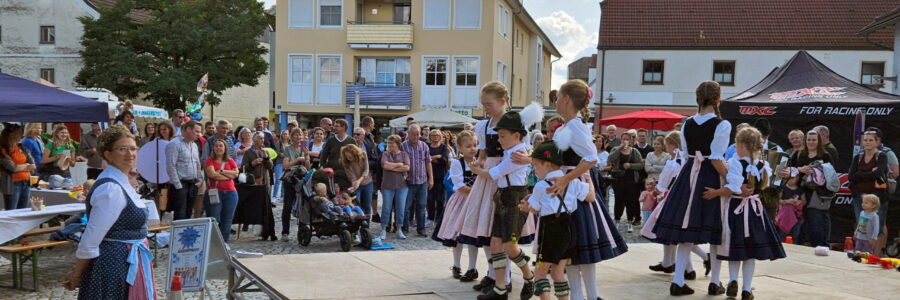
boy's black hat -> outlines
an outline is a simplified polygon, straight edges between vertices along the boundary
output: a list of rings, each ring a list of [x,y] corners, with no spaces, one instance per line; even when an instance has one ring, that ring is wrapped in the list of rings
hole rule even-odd
[[[562,152],[558,148],[555,142],[551,140],[550,141],[546,141],[536,146],[532,153],[530,157],[534,159],[537,159],[549,162],[560,166],[564,164]]]
[[[511,111],[504,114],[498,122],[494,129],[497,130],[502,129],[519,132],[524,136],[533,125],[542,121],[544,110],[541,104],[537,103],[532,103],[524,108],[521,112]]]

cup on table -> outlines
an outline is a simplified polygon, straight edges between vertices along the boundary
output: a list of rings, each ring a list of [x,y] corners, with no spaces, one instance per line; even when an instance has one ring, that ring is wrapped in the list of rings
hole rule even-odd
[[[32,211],[39,211],[43,210],[43,199],[36,198],[31,201],[32,209]]]
[[[37,176],[30,176],[30,184],[35,187],[38,185],[39,181],[39,177]]]

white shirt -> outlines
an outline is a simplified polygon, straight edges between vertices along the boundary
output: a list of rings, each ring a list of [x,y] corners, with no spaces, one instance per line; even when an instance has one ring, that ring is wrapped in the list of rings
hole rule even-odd
[[[577,209],[577,201],[584,201],[590,192],[590,188],[588,184],[582,181],[577,180],[571,182],[567,187],[563,202],[565,207],[560,211],[560,199],[558,195],[549,194],[545,192],[550,186],[546,181],[542,180],[535,184],[534,191],[528,199],[528,203],[531,208],[540,212],[540,216],[554,215],[558,212],[573,212]],[[561,177],[565,175],[562,171],[556,170],[547,173],[545,178]]]
[[[528,164],[519,165],[512,162],[511,154],[519,150],[528,150],[525,143],[520,143],[510,148],[503,151],[503,159],[497,166],[490,168],[489,172],[492,178],[497,181],[499,188],[504,188],[512,186],[525,186],[526,184],[527,170]]]
[[[771,177],[771,169],[766,161],[762,169],[758,169],[756,166],[761,160],[751,161],[749,157],[744,157],[739,159],[737,155],[728,160],[728,172],[726,176],[726,183],[724,187],[730,189],[735,195],[740,195],[742,192],[741,188],[744,182],[745,178],[743,174],[744,169],[740,161],[742,160],[748,162],[749,164],[746,169],[748,174],[746,176],[755,176],[759,174],[758,180],[761,180],[763,174],[769,174]]]
[[[606,151],[597,154],[598,160],[596,166],[599,167],[606,167],[608,163],[609,153]]]
[[[491,119],[485,119],[477,122],[475,126],[475,131],[478,141],[477,147],[476,145],[477,150],[486,150],[486,137],[485,133],[486,129],[484,129],[488,126]],[[489,127],[491,128],[487,128],[487,134],[497,134],[493,127]]]
[[[582,161],[593,162],[598,162],[597,151],[592,139],[591,129],[584,124],[580,118],[575,118],[565,123],[563,127],[559,128],[553,138],[562,151],[566,151],[571,148],[577,155],[581,157]],[[564,139],[568,139],[568,141],[560,141]]]
[[[460,188],[466,185],[464,175],[464,171],[470,171],[470,167],[468,163],[466,165],[464,170],[461,163],[458,159],[451,160],[451,164],[449,172],[449,177],[453,184],[453,190],[454,192]]]
[[[714,137],[710,146],[711,153],[708,159],[719,160],[725,161],[724,154],[729,146],[729,142],[731,131],[731,124],[726,120],[722,120],[717,126],[715,130]],[[707,121],[716,117],[715,113],[708,113],[703,115],[697,114],[691,117],[695,121],[697,125],[701,125]],[[681,139],[682,151],[686,152],[689,156],[695,153],[687,153],[688,146],[685,137],[688,133],[682,130]]]
[[[134,189],[129,182],[128,176],[115,167],[110,166],[103,171],[97,179],[110,178],[123,187],[121,188],[115,184],[109,183],[94,187],[93,193],[90,202],[92,209],[89,216],[89,220],[76,250],[76,257],[79,259],[90,259],[98,257],[101,253],[100,252],[99,246],[109,230],[118,219],[121,213],[126,206],[128,200],[123,192],[123,188],[134,205],[140,208],[144,208],[148,206],[142,201],[140,196]]]
[[[676,148],[674,151],[675,157],[667,161],[660,174],[658,179],[657,188],[661,193],[665,193],[671,183],[680,172],[684,163],[684,153]]]

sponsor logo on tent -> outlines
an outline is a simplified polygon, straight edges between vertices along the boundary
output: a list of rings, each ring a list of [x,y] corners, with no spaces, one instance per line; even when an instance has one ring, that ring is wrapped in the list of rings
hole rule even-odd
[[[814,87],[810,88],[806,88],[789,91],[770,94],[770,99],[775,100],[802,100],[812,98],[829,98],[833,99],[838,98],[847,98],[846,92],[841,92],[847,88],[845,87]]]
[[[858,112],[868,116],[890,116],[895,108],[891,107],[861,107],[839,106],[804,106],[800,109],[799,114],[804,115],[856,115]]]
[[[774,115],[776,112],[777,106],[739,106],[739,113],[743,115],[760,115],[767,116]]]

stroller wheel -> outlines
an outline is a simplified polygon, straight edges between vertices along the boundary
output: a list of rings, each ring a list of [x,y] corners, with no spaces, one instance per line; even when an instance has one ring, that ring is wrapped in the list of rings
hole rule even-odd
[[[298,243],[302,246],[308,246],[310,243],[312,235],[312,231],[310,227],[307,225],[303,225],[301,224],[298,229],[298,239],[297,237]]]
[[[885,248],[885,253],[887,256],[896,258],[900,257],[900,238],[894,240],[894,243],[893,243],[889,245]]]
[[[350,232],[346,230],[342,230],[339,234],[341,250],[345,252],[349,252],[351,247],[351,243],[352,243]]]
[[[360,246],[367,250],[371,249],[372,243],[372,238],[371,234],[368,229],[364,228],[360,228],[360,229],[358,233],[360,236],[361,242]]]

